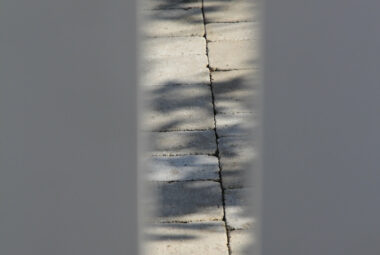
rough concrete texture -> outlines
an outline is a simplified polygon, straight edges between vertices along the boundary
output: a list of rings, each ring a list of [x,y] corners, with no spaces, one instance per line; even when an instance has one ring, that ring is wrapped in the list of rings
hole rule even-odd
[[[224,189],[231,189],[242,188],[246,187],[251,185],[250,184],[248,178],[253,170],[252,164],[250,162],[244,161],[238,162],[228,159],[221,159],[220,162],[221,162],[221,166],[222,184]]]
[[[219,180],[219,173],[218,158],[214,156],[200,155],[191,155],[187,156],[159,157],[157,156],[152,158],[148,170],[147,176],[149,180],[154,181],[178,181],[201,180]]]
[[[187,131],[165,132],[152,132],[150,141],[152,142],[151,151],[152,155],[164,155],[168,156],[183,155],[198,155],[202,154],[207,155],[214,155],[216,151],[216,141],[215,134],[214,130],[207,130],[205,131]]]
[[[142,24],[142,35],[150,37],[157,37],[180,36],[204,36],[204,27],[202,14],[202,10],[198,8],[186,9],[188,10],[181,9],[159,10],[151,10],[142,12],[144,22]]]
[[[251,176],[255,162],[256,157],[253,140],[251,137],[223,137],[218,140],[219,147],[220,165],[221,169],[222,179],[223,188],[241,188],[249,185],[249,177]]]
[[[249,180],[255,177],[249,175],[254,158],[254,150],[248,146],[250,140],[251,118],[256,112],[252,101],[257,94],[258,81],[257,70],[257,55],[253,54],[257,47],[257,16],[252,14],[250,7],[257,8],[255,0],[145,0],[149,4],[143,3],[143,15],[151,18],[141,24],[144,41],[141,68],[141,84],[145,90],[143,106],[148,105],[144,112],[142,130],[148,131],[151,136],[148,140],[150,148],[148,159],[143,162],[151,168],[141,174],[146,176],[146,191],[149,195],[144,200],[144,212],[154,212],[154,216],[148,220],[158,224],[149,227],[147,255],[156,254],[230,255],[228,248],[234,254],[243,254],[242,245],[246,240],[246,235],[240,230],[232,230],[249,227],[249,220],[244,213],[246,202],[241,197],[241,188],[248,188]]]
[[[157,200],[156,217],[157,221],[164,222],[184,222],[205,221],[222,220],[223,214],[222,197],[220,183],[213,181],[190,181],[186,182],[157,182],[153,184],[154,195],[156,196]]]
[[[257,77],[258,71],[256,70],[233,70],[235,71],[218,72],[214,72],[211,74],[212,78],[212,83],[214,95],[214,99],[215,108],[217,113],[248,113],[253,111],[253,107],[255,106],[252,102],[257,96],[259,88],[259,81]]]
[[[257,0],[204,0],[204,4],[205,18],[207,23],[222,22],[235,22],[250,21],[254,21],[258,19],[256,10],[257,10]]]
[[[154,225],[146,231],[146,236],[147,244],[145,247],[146,255],[228,255],[227,238],[225,231],[224,223],[219,221],[220,222],[181,223],[166,223]]]
[[[201,8],[202,6],[202,1],[200,0],[149,0],[143,0],[142,2],[141,0],[141,5],[142,9],[146,10],[161,9],[161,10],[168,9],[180,9],[197,8]]]
[[[219,155],[223,158],[236,158],[234,157],[241,159],[245,158],[247,159],[251,159],[254,154],[254,152],[253,145],[254,147],[253,139],[250,137],[223,137],[218,139],[219,149]]]
[[[252,250],[252,246],[256,244],[255,241],[254,237],[251,231],[243,230],[235,230],[230,232],[230,241],[231,255],[244,255],[251,254]]]
[[[145,41],[143,47],[144,51],[143,54],[151,58],[155,57],[172,56],[177,56],[200,55],[205,55],[206,49],[206,43],[205,38],[201,37],[162,37],[158,38],[154,38]]]
[[[177,84],[209,84],[210,82],[209,71],[207,67],[208,62],[206,55],[192,55],[190,56],[171,56],[151,58],[143,60],[144,64],[142,72],[144,74],[142,77],[142,82],[143,86]]]
[[[211,91],[210,87],[207,85],[168,85],[164,86],[153,86],[146,88],[146,97],[150,104],[143,114],[145,123],[144,127],[149,130],[158,131],[189,130],[195,130],[210,129],[214,128],[213,109]]]
[[[209,63],[210,67],[214,70],[226,70],[243,69],[247,69],[258,68],[258,59],[257,44],[257,40],[242,40],[240,41],[222,41],[210,42],[208,45],[209,59]]]
[[[254,121],[254,115],[249,113],[238,113],[234,114],[215,114],[216,124],[216,128],[218,137],[233,136],[249,136],[253,134],[253,129],[256,127]]]
[[[237,23],[210,23],[206,25],[207,38],[209,41],[242,40],[257,40],[257,32],[258,26],[257,22],[241,22]]]
[[[225,196],[225,212],[227,221],[227,225],[229,229],[248,229],[252,227],[254,223],[254,219],[250,217],[248,209],[249,200],[247,196],[248,192],[248,189],[227,189],[224,194]]]

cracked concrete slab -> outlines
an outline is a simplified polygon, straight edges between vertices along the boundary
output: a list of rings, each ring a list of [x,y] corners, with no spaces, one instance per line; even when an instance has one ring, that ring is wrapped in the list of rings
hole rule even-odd
[[[211,72],[213,90],[214,94],[214,100],[215,108],[217,113],[249,113],[253,111],[255,105],[253,103],[258,94],[259,89],[258,70],[233,70],[235,71]]]
[[[212,41],[223,41],[230,40],[228,41],[241,40],[257,40],[258,26],[257,22],[241,22],[237,23],[212,23],[206,24],[207,40]]]
[[[197,8],[201,8],[202,6],[202,1],[200,0],[142,0],[141,3],[142,9],[147,10],[159,9],[163,10],[170,9],[180,9]]]
[[[143,47],[144,51],[143,53],[145,56],[149,56],[149,58],[168,56],[178,56],[201,55],[205,55],[206,51],[206,42],[205,38],[201,37],[162,37],[158,38],[151,38],[150,40],[146,40]]]
[[[251,254],[252,250],[251,246],[255,245],[255,240],[253,235],[251,231],[243,230],[236,230],[230,232],[230,241],[231,255],[244,255]]]
[[[220,22],[233,22],[254,21],[258,19],[257,14],[258,4],[257,6],[257,1],[253,0],[204,0],[204,4],[205,18],[207,23]]]
[[[153,86],[146,88],[145,97],[150,103],[143,114],[144,116],[144,127],[149,130],[156,131],[167,131],[190,130],[214,129],[214,118],[211,90],[209,86],[205,85],[167,85],[165,86]]]
[[[240,229],[249,229],[254,225],[254,220],[251,216],[248,210],[249,200],[247,195],[250,194],[248,189],[226,189],[224,193],[225,199],[225,214],[228,228],[233,230]]]
[[[193,84],[210,84],[209,70],[207,69],[208,61],[206,55],[191,55],[187,56],[169,56],[143,59],[142,76],[142,82],[143,86],[158,85],[163,85],[178,84],[182,85]]]
[[[150,181],[179,181],[202,180],[219,180],[219,171],[218,158],[214,156],[200,155],[191,155],[189,156],[176,156],[168,157],[160,156],[162,157],[157,156],[150,159],[150,165],[148,168],[147,175]]]
[[[224,189],[231,189],[242,188],[250,186],[250,183],[248,179],[249,177],[252,173],[251,172],[253,168],[251,163],[247,162],[238,162],[227,159],[221,159],[221,168],[220,166],[222,176],[223,186]]]
[[[232,158],[247,159],[251,159],[252,157],[255,153],[253,147],[254,143],[252,137],[223,137],[218,139],[219,149],[219,153],[220,157],[234,159]]]
[[[185,223],[163,223],[150,226],[145,235],[147,241],[144,247],[146,254],[159,255],[202,255],[200,254],[209,255],[228,255],[227,238],[225,231],[224,223],[220,221],[215,222]]]
[[[149,0],[150,4],[144,6],[143,16],[151,18],[144,21],[142,34],[146,41],[140,70],[146,98],[150,103],[145,114],[143,130],[156,131],[150,133],[150,157],[145,163],[151,166],[146,174],[152,196],[144,201],[148,213],[155,209],[155,216],[149,219],[159,224],[149,229],[148,240],[149,254],[229,254],[228,246],[233,254],[242,254],[242,243],[246,242],[246,236],[243,231],[251,226],[250,220],[244,213],[246,202],[241,195],[242,189],[247,187],[248,173],[255,157],[254,149],[250,147],[249,133],[252,128],[250,120],[254,113],[252,101],[257,94],[257,25],[256,14],[252,14],[250,7],[256,8],[256,1],[244,0],[204,0],[204,21],[202,13],[202,1],[198,0]],[[228,240],[224,218],[230,233]],[[213,81],[210,88],[210,73]],[[215,131],[219,134],[217,141]],[[206,53],[206,45],[208,49],[208,57]]]
[[[200,37],[204,35],[204,26],[203,21],[202,10],[198,8],[186,9],[188,10],[179,9],[157,10],[141,11],[142,16],[143,14],[142,33],[144,36],[153,37],[161,37],[184,36],[200,36]]]
[[[222,179],[223,188],[227,189],[230,188],[240,188],[245,187],[250,185],[249,178],[252,174],[252,173],[256,157],[253,141],[251,137],[223,137],[218,140],[219,148],[220,164]]]
[[[254,115],[250,113],[236,113],[234,114],[229,113],[225,114],[215,114],[216,125],[216,129],[218,137],[233,136],[249,136],[253,134],[253,130],[256,126],[254,120]]]
[[[152,144],[151,143],[150,151],[152,155],[172,156],[181,155],[214,155],[216,151],[216,139],[214,130],[206,130],[204,131],[185,131],[163,132],[152,132],[150,140]]]
[[[208,43],[208,49],[209,63],[210,67],[214,70],[224,70],[245,69],[249,69],[258,68],[258,59],[257,40],[242,40],[240,41],[217,41]]]
[[[155,219],[160,222],[183,222],[206,221],[222,220],[223,216],[222,194],[221,191],[220,183],[213,181],[188,181],[186,182],[157,182],[153,184],[153,191],[157,200],[156,205],[156,215]]]

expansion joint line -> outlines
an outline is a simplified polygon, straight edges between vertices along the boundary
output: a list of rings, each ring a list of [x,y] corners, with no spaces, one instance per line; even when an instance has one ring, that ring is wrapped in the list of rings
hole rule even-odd
[[[223,182],[221,170],[219,147],[218,136],[216,128],[216,116],[215,99],[214,92],[212,84],[212,77],[211,73],[213,72],[212,68],[210,67],[208,43],[206,25],[206,23],[204,5],[204,0],[202,0],[202,8],[201,6],[203,20],[204,30],[204,36],[206,43],[206,53],[208,64],[209,74],[211,95],[212,97],[213,114],[214,120],[214,129],[216,140],[216,151],[215,155],[218,159],[219,173],[220,185],[222,194],[223,216],[223,221],[225,226],[226,236],[227,242],[228,254],[231,255],[230,239],[230,235],[229,230],[226,219],[225,206],[225,194],[223,186]]]

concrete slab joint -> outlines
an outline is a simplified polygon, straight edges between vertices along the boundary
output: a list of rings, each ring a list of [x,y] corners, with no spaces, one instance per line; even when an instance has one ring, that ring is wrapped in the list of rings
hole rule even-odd
[[[148,242],[148,254],[229,254],[242,254],[250,239],[249,231],[254,225],[254,221],[247,213],[247,201],[243,195],[249,186],[244,180],[254,158],[253,143],[250,139],[256,126],[252,101],[255,97],[258,85],[257,76],[257,16],[250,11],[256,8],[256,2],[247,0],[193,0],[159,1],[147,0],[143,6],[143,15],[149,18],[142,32],[145,37],[144,46],[142,87],[149,102],[145,113],[143,129],[149,134],[151,143],[148,162],[147,177],[152,186],[155,202],[155,213],[150,226],[146,231]]]

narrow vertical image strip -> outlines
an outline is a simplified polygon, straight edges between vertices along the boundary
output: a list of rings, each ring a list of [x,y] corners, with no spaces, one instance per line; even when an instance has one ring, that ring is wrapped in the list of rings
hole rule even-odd
[[[147,138],[148,148],[144,156],[146,167],[140,168],[150,188],[150,198],[146,202],[154,207],[148,223],[144,231],[146,254],[201,254],[214,255],[246,254],[246,243],[250,242],[251,237],[249,233],[254,221],[246,211],[247,204],[244,195],[251,187],[245,176],[251,169],[251,162],[254,158],[254,150],[251,141],[255,115],[251,102],[256,90],[255,75],[257,71],[254,46],[256,38],[255,30],[257,20],[246,10],[256,5],[247,0],[230,1],[220,0],[175,0],[145,0],[141,5],[140,14],[145,23],[141,30],[143,49],[140,56],[141,62],[140,85],[145,106],[143,114],[143,123],[140,128]]]

